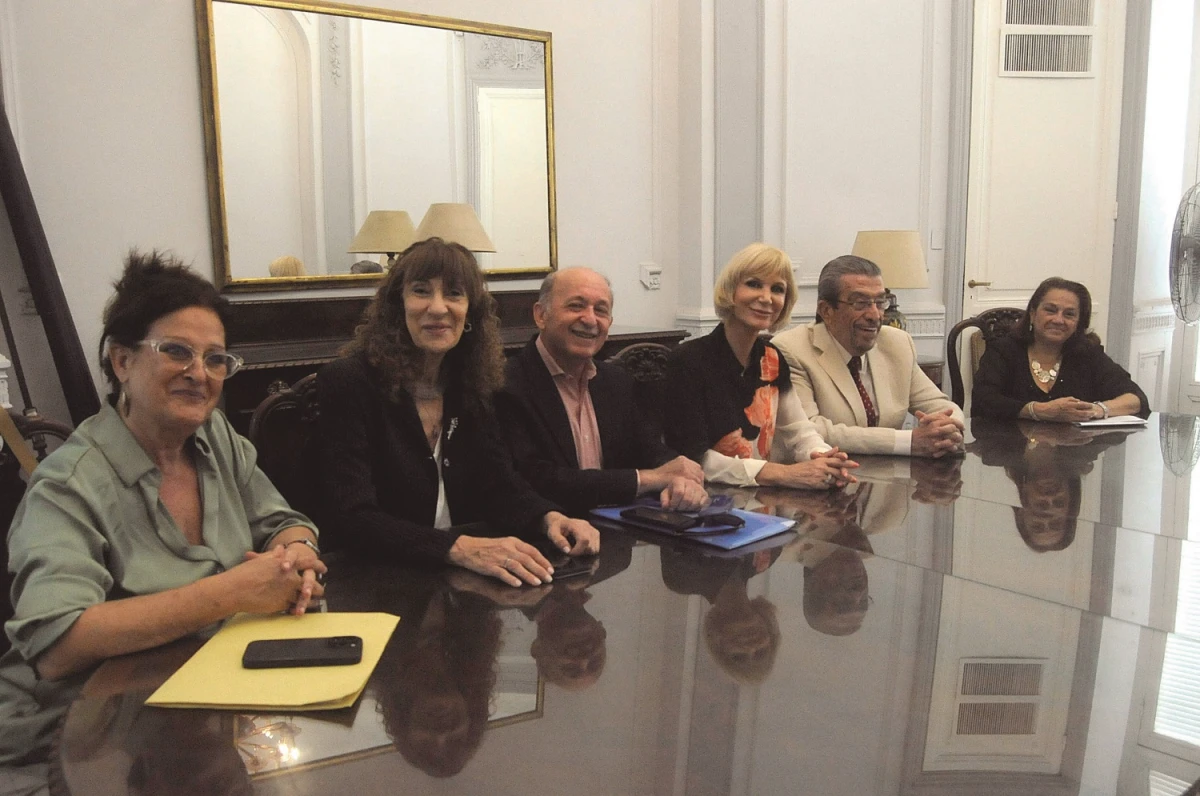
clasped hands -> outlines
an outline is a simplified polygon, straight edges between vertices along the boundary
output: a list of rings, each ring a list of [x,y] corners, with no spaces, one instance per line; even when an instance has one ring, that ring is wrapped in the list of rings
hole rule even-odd
[[[1102,418],[1105,413],[1094,403],[1082,400],[1071,396],[1065,396],[1045,402],[1034,402],[1035,419],[1041,420],[1072,423]]]
[[[246,582],[240,587],[244,602],[242,610],[257,613],[270,613],[284,610],[298,616],[304,614],[312,599],[324,596],[324,585],[320,582],[328,568],[307,545],[280,543],[265,553],[246,552],[244,563],[230,570],[231,574],[244,577]]]
[[[957,454],[963,452],[963,423],[954,417],[951,408],[931,413],[915,412],[917,424],[912,433],[912,455],[934,458],[940,458],[949,454]]]

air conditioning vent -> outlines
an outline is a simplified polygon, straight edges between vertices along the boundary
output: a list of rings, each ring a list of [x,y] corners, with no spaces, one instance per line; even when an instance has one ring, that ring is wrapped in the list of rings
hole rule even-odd
[[[1028,702],[980,702],[976,703],[960,703],[956,728],[956,735],[1035,735],[1036,725],[1037,704]]]
[[[1043,666],[1039,663],[988,663],[972,662],[964,664],[962,674],[962,685],[959,693],[964,696],[1038,696],[1041,692],[1041,681]]]
[[[1001,28],[1001,52],[1000,75],[1011,77],[1088,77],[1093,75],[1093,40],[1095,36],[1093,0],[1008,0],[1005,9],[1005,21]]]
[[[1042,659],[1012,658],[960,658],[955,733],[959,736],[993,735],[998,736],[1033,735],[1037,734],[1038,714],[1043,695],[1043,677],[1046,661]]]
[[[1093,0],[1008,0],[1005,13],[1005,23],[1011,25],[1064,25],[1089,26],[1093,24]]]
[[[1085,74],[1091,71],[1091,55],[1092,37],[1084,35],[1040,34],[1008,34],[1004,40],[1004,72],[1008,74],[1023,73],[1064,73]]]

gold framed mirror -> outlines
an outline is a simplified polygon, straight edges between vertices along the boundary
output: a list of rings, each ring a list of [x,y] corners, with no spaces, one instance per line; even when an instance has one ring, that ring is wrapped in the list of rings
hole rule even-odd
[[[389,254],[350,254],[351,242],[371,211],[405,211],[417,225],[431,204],[449,202],[472,205],[497,251],[476,254],[489,279],[540,277],[557,264],[551,33],[314,0],[196,0],[196,9],[215,282],[227,291],[262,291],[373,285],[380,276],[364,272]]]

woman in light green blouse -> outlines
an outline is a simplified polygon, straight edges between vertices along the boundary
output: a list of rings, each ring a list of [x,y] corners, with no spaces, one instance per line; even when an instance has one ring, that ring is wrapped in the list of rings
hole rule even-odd
[[[50,729],[95,665],[110,657],[154,647],[206,628],[238,612],[303,612],[311,598],[322,593],[316,530],[306,517],[291,510],[256,464],[255,449],[215,410],[224,382],[242,363],[225,349],[224,318],[228,305],[212,285],[168,256],[132,254],[105,312],[100,365],[112,388],[108,403],[36,469],[9,532],[9,567],[14,576],[14,618],[4,625],[13,647],[0,661],[0,765],[23,764],[44,758]]]

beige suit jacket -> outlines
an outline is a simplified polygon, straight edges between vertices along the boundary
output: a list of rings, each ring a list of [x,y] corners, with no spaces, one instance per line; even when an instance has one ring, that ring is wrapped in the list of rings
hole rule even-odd
[[[773,337],[772,341],[784,355],[791,369],[791,378],[806,413],[827,443],[851,454],[894,454],[897,435],[909,413],[919,411],[927,413],[951,409],[958,420],[963,421],[963,412],[919,369],[913,339],[903,331],[887,326],[881,328],[876,344],[866,355],[871,374],[879,416],[878,427],[868,427],[864,407],[846,363],[842,359],[825,324],[812,323],[793,328]]]

